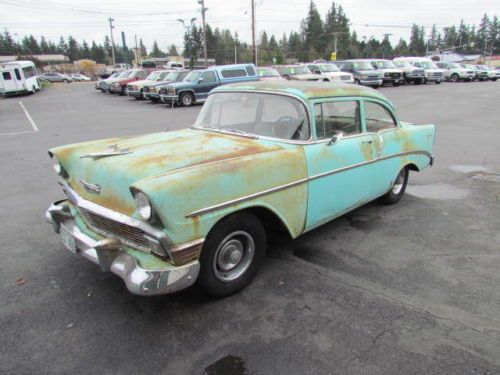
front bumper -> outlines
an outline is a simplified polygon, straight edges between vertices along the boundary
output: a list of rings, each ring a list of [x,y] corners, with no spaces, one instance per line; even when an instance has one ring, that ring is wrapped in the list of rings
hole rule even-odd
[[[361,79],[360,82],[361,85],[370,86],[381,86],[383,83],[383,79],[375,80],[365,80]]]
[[[159,93],[153,92],[146,92],[148,93],[144,93],[145,98],[148,99],[152,100],[159,99],[160,99],[160,97]]]
[[[110,92],[117,93],[121,93],[122,87],[123,86],[109,86],[108,89]]]
[[[124,281],[127,288],[131,293],[139,295],[160,295],[175,292],[189,287],[196,281],[200,266],[197,260],[181,266],[174,266],[155,257],[156,263],[154,267],[141,267],[139,259],[125,251],[120,240],[113,237],[107,237],[97,240],[80,230],[67,204],[67,200],[53,202],[45,214],[46,221],[52,224],[56,233],[63,232],[74,240],[74,248],[69,249],[98,265],[103,272],[111,272],[120,277]],[[149,258],[155,256],[148,254]]]
[[[127,94],[132,97],[139,98],[143,98],[143,94],[142,91],[138,90],[138,91],[127,90]]]
[[[177,102],[178,100],[178,96],[176,95],[168,95],[160,94],[160,100],[164,103],[168,103]]]

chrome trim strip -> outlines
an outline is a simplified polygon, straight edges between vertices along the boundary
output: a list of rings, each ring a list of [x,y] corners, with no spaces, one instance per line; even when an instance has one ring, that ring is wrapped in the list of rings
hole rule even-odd
[[[234,199],[188,213],[185,217],[188,218],[201,215],[225,208],[239,203],[286,189],[311,181],[324,177],[367,165],[380,161],[388,160],[392,158],[410,155],[422,155],[427,156],[431,161],[433,156],[433,155],[426,151],[409,151],[385,156],[367,161],[340,168],[301,179],[282,185],[256,193]]]
[[[188,218],[208,213],[214,211],[219,210],[238,203],[256,198],[265,195],[269,194],[292,187],[302,184],[308,181],[308,178],[304,178],[280,186],[249,195],[228,201],[215,205],[205,208],[188,213],[186,216]]]

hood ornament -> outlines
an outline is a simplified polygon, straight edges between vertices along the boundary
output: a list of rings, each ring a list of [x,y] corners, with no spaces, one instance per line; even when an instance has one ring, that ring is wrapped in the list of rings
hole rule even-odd
[[[86,191],[93,194],[100,194],[101,189],[100,185],[94,184],[92,184],[84,180],[85,179],[80,179],[79,181]]]
[[[129,154],[133,152],[128,148],[123,149],[119,149],[117,144],[113,144],[115,145],[111,145],[104,151],[96,152],[80,156],[80,158],[91,158],[94,160],[105,157],[121,155]]]

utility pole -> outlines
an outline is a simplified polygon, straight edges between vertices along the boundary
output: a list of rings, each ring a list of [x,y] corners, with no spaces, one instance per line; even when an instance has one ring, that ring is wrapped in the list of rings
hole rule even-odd
[[[201,6],[202,22],[203,30],[203,34],[204,54],[204,64],[206,69],[208,67],[207,56],[207,45],[206,34],[206,30],[205,13],[208,8],[205,8],[204,4],[204,0],[199,0],[198,2]]]
[[[113,33],[113,29],[114,27],[112,23],[113,23],[114,19],[110,17],[108,19],[110,26],[111,42],[112,52],[112,56],[113,68],[115,68],[116,64],[115,57],[114,42]]]
[[[140,64],[140,52],[138,46],[137,39],[137,35],[135,35],[135,56],[136,66],[139,66]]]
[[[255,0],[251,0],[251,7],[252,27],[252,50],[253,62],[256,66],[257,64],[257,52],[256,48],[255,31]]]
[[[338,35],[346,34],[350,34],[346,32],[333,32],[334,40],[334,51],[335,61],[337,57],[337,47]]]

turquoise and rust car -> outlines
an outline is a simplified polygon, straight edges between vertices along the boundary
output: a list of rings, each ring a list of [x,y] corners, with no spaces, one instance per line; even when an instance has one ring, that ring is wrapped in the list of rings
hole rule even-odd
[[[434,125],[413,125],[399,120],[392,104],[381,94],[369,88],[345,84],[267,81],[221,86],[211,92],[194,125],[185,130],[95,141],[52,148],[49,152],[67,199],[52,203],[45,216],[59,234],[66,247],[122,278],[132,293],[147,295],[163,294],[183,289],[196,282],[210,295],[223,296],[239,291],[250,283],[264,260],[267,240],[275,229],[282,229],[294,238],[377,198],[388,204],[396,203],[404,193],[410,171],[420,171],[433,164]]]

